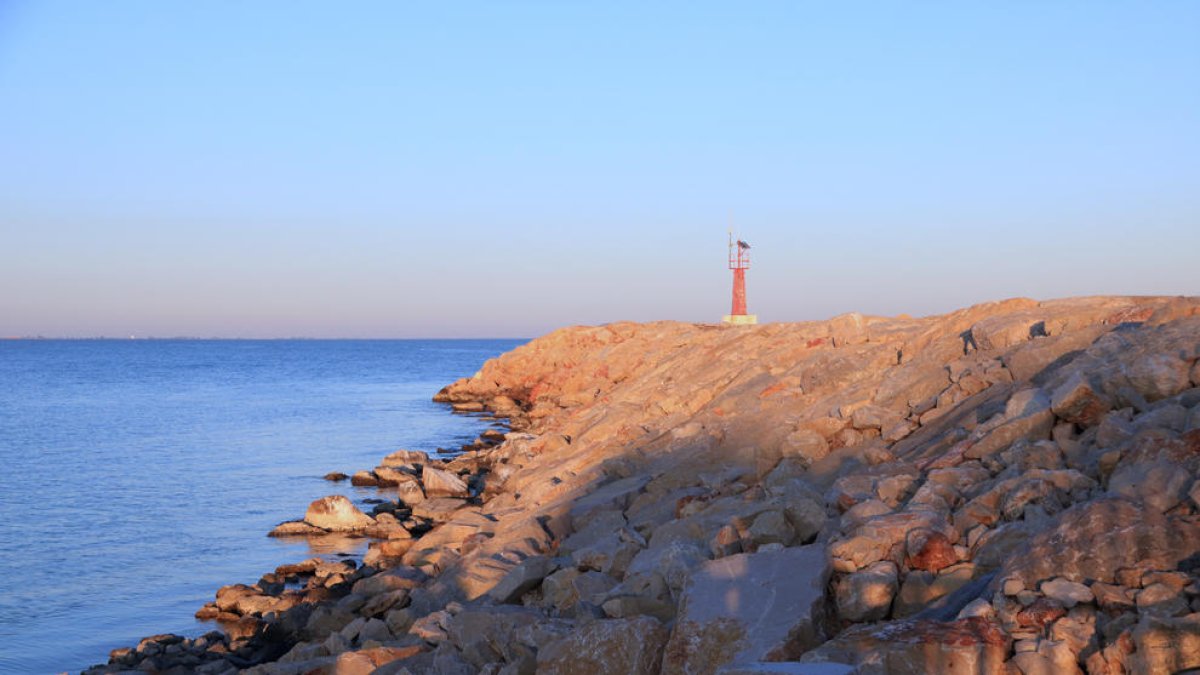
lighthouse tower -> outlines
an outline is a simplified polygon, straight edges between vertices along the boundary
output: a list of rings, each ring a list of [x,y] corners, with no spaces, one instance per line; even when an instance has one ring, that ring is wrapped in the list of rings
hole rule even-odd
[[[757,323],[757,315],[747,313],[745,278],[745,272],[750,266],[750,245],[743,240],[735,239],[731,228],[729,235],[728,265],[733,274],[732,311],[730,315],[723,316],[723,322],[732,325],[751,325]]]

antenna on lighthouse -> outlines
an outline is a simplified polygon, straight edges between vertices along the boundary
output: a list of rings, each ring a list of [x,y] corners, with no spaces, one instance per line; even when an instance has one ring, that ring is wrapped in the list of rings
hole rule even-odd
[[[733,229],[729,228],[728,257],[728,267],[733,273],[732,308],[730,314],[723,317],[723,322],[732,325],[751,325],[757,323],[757,315],[747,313],[745,273],[750,267],[750,245],[742,239],[734,237]]]

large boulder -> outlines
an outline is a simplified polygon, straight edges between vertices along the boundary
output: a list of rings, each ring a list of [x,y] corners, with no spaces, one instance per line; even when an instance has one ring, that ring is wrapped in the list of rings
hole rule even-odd
[[[524,560],[514,567],[489,591],[489,595],[497,602],[504,603],[518,601],[523,594],[537,586],[549,574],[557,567],[552,558],[544,556],[534,556]]]
[[[970,617],[947,622],[928,620],[910,620],[857,626],[843,632],[837,638],[802,656],[801,661],[810,665],[837,663],[856,665],[854,672],[863,674],[916,675],[935,673],[946,675],[1002,675],[1009,672],[1004,662],[1012,641],[996,622],[980,617]]]
[[[982,426],[969,438],[970,445],[965,451],[964,456],[969,459],[980,459],[991,455],[1007,448],[1019,440],[1034,441],[1049,439],[1055,422],[1055,416],[1051,408],[1051,402],[1048,397],[1031,395],[1026,398],[1023,391],[1012,397],[1019,404],[1007,406],[1004,420],[994,427]]]
[[[1176,354],[1168,353],[1146,353],[1135,359],[1125,367],[1124,374],[1128,379],[1131,386],[1148,401],[1154,401],[1172,396],[1189,387],[1189,370],[1191,364]]]
[[[897,565],[890,561],[882,561],[873,564],[864,569],[839,579],[835,587],[836,603],[839,617],[845,620],[854,622],[875,621],[886,617],[889,613],[899,585]]]
[[[1132,632],[1134,652],[1127,657],[1132,672],[1157,673],[1192,671],[1200,666],[1200,614],[1195,613],[1177,618],[1143,616]]]
[[[443,497],[438,497],[425,500],[412,506],[412,511],[414,516],[427,519],[435,523],[440,523],[448,521],[461,509],[466,505],[466,501],[462,499]]]
[[[428,454],[422,451],[406,450],[402,449],[394,452],[385,457],[381,463],[384,467],[407,468],[420,467],[428,463],[429,459]]]
[[[459,612],[448,619],[445,626],[447,637],[462,654],[463,658],[477,669],[483,669],[489,664],[500,662],[533,664],[533,653],[515,637],[522,629],[527,630],[545,619],[541,613],[531,608],[508,606],[491,607],[473,607]]]
[[[374,519],[362,512],[347,498],[341,495],[331,495],[313,501],[306,510],[304,521],[314,526],[328,531],[341,532],[349,532],[363,530],[375,524]]]
[[[540,648],[537,655],[537,672],[541,675],[592,675],[596,673],[619,673],[631,675],[655,675],[660,672],[660,665],[667,640],[667,630],[655,619],[643,616],[633,618],[596,620],[583,625],[567,635]]]
[[[949,371],[942,363],[909,363],[899,367],[883,380],[876,395],[876,400],[880,406],[907,413],[907,409],[935,397],[950,385]]]
[[[458,475],[442,469],[437,469],[425,464],[422,470],[421,481],[424,487],[424,495],[430,498],[446,497],[465,498],[469,496],[468,486]]]
[[[1157,461],[1122,463],[1114,471],[1109,480],[1109,491],[1115,495],[1142,502],[1160,512],[1166,512],[1184,499],[1193,480],[1191,475],[1177,463],[1165,460]]]
[[[822,632],[819,621],[824,602],[824,590],[829,574],[823,545],[811,545],[749,554],[733,555],[706,563],[692,574],[680,600],[678,617],[664,656],[662,672],[666,675],[712,673],[726,664],[752,663],[756,661],[793,659],[819,643]]]
[[[835,566],[842,571],[853,571],[884,559],[898,559],[909,533],[920,531],[924,536],[931,537],[940,534],[951,543],[957,542],[958,533],[946,520],[943,514],[933,511],[915,510],[880,515],[867,519],[850,532],[846,538],[834,542],[830,547],[830,554],[835,560]]]
[[[1053,391],[1051,407],[1054,413],[1064,420],[1086,426],[1094,426],[1100,423],[1108,411],[1113,407],[1113,403],[1104,395],[1080,372],[1074,372]]]
[[[1029,588],[1036,588],[1040,581],[1060,577],[1076,582],[1095,581],[1113,584],[1118,569],[1135,567],[1163,570],[1175,569],[1180,561],[1200,552],[1200,524],[1186,518],[1167,517],[1152,507],[1118,498],[1103,498],[1065,510],[1055,520],[1053,526],[1032,538],[1019,555],[1011,558],[1002,568],[996,578],[1018,578]]]
[[[1026,304],[1026,311],[1006,312],[982,319],[970,327],[970,336],[976,347],[981,350],[993,350],[1002,349],[1025,342],[1038,335],[1046,335],[1044,319],[1047,313],[1036,309],[1037,303],[1031,299],[1022,298],[1008,302]]]

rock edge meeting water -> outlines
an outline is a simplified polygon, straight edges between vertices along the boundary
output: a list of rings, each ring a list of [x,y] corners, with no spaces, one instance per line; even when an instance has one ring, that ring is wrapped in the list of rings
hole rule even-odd
[[[373,466],[380,456],[400,447],[432,451],[472,440],[487,423],[452,413],[429,399],[443,385],[476,371],[484,361],[521,343],[517,340],[403,340],[393,341],[24,340],[0,342],[0,462],[0,519],[7,532],[0,560],[0,672],[38,673],[80,669],[107,660],[109,650],[164,631],[198,635],[216,626],[191,618],[222,584],[254,581],[266,570],[318,554],[359,553],[363,550],[313,550],[304,541],[269,539],[265,533],[321,495],[342,493],[359,503],[374,491],[322,481],[325,472]]]

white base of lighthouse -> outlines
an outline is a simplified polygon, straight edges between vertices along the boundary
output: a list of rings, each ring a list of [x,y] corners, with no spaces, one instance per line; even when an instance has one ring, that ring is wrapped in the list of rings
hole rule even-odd
[[[747,315],[725,315],[722,320],[723,323],[734,325],[752,325],[757,324],[757,315]]]

